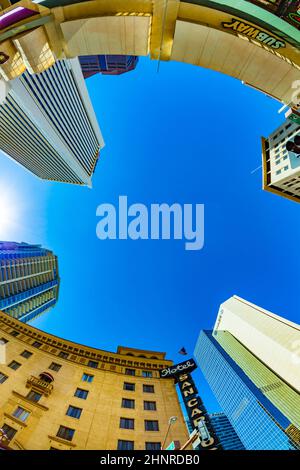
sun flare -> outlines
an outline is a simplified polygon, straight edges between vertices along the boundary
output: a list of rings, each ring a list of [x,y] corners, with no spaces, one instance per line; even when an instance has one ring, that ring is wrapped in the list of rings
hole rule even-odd
[[[14,228],[17,222],[17,212],[18,204],[15,195],[13,191],[7,188],[3,189],[3,185],[0,185],[0,239],[5,239]]]

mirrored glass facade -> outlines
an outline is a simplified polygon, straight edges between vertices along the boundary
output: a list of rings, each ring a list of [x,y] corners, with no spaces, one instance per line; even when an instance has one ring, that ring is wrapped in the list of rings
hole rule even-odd
[[[24,243],[0,242],[0,310],[15,318],[24,322],[30,321],[54,306],[57,302],[59,289],[59,278],[57,257],[52,252],[37,245],[31,245]]]

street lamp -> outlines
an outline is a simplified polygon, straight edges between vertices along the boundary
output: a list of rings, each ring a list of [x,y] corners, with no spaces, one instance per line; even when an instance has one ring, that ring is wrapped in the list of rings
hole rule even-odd
[[[173,423],[174,424],[177,420],[178,418],[175,416],[173,416],[169,418],[167,431],[162,445],[161,448],[162,451],[164,448],[165,443],[167,439],[170,429]]]

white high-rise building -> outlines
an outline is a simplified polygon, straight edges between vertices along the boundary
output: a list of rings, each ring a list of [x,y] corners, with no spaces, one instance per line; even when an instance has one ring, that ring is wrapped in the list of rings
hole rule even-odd
[[[99,155],[99,151],[104,145],[100,129],[87,90],[78,58],[58,61],[52,67],[41,73],[32,75],[27,72],[7,84],[7,96],[0,106],[0,149],[17,162],[42,179],[91,186],[91,180]]]
[[[227,332],[231,335],[267,367],[299,393],[300,389],[300,326],[279,316],[261,308],[237,296],[233,296],[221,305],[215,325],[214,330],[214,335],[222,331]]]
[[[299,123],[288,120],[283,124],[266,139],[262,138],[263,158],[263,188],[266,190],[300,203],[300,148],[299,144],[300,134],[300,127]]]

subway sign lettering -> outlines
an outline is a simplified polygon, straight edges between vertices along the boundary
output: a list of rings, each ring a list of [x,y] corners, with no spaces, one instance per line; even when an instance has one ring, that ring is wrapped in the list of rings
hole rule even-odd
[[[243,22],[237,19],[233,18],[231,22],[223,22],[222,27],[228,30],[234,31],[238,34],[244,35],[274,49],[277,49],[286,47],[286,43],[283,41],[249,24]]]

